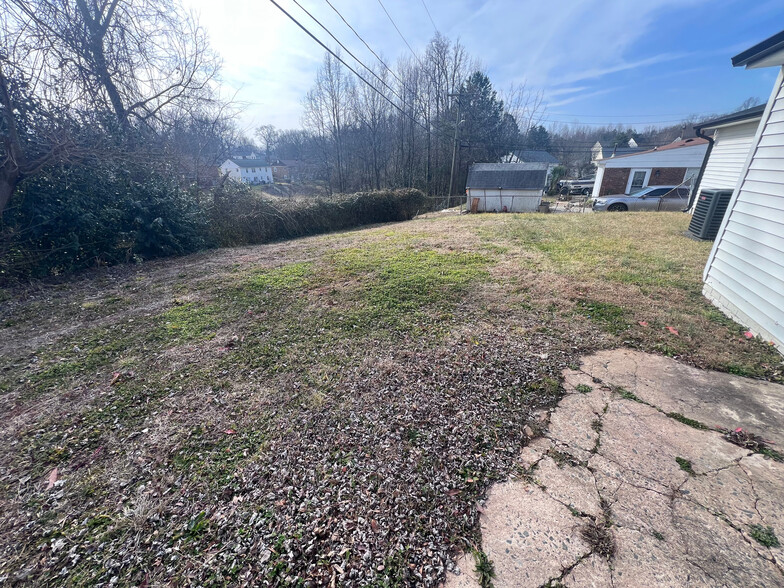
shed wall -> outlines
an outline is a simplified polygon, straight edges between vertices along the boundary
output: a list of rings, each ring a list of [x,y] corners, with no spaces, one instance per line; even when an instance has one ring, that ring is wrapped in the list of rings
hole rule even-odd
[[[704,294],[730,317],[764,338],[772,341],[784,354],[784,68],[779,75],[737,186],[705,270]]]
[[[481,189],[469,188],[468,192],[469,204],[470,208],[472,198],[479,198],[478,212],[501,212],[506,205],[508,212],[532,212],[536,211],[538,206],[541,202],[542,190],[513,190]]]

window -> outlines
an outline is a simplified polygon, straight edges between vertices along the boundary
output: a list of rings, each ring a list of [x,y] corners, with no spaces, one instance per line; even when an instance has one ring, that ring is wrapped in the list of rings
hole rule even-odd
[[[660,197],[664,195],[672,189],[669,188],[662,188],[658,189],[652,190],[645,194],[646,197]]]
[[[679,187],[672,190],[665,195],[665,198],[684,199],[688,197],[689,191],[688,187]]]
[[[645,187],[647,176],[649,175],[649,171],[643,170],[632,170],[631,175],[631,181],[629,191],[631,193],[641,189]]]

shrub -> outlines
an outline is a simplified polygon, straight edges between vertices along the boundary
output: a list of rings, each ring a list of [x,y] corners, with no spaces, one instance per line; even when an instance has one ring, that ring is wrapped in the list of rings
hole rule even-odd
[[[135,170],[95,164],[87,165],[54,167],[21,182],[11,206],[3,214],[0,224],[0,283],[22,278],[40,278],[68,273],[91,266],[124,262],[134,259],[146,259],[195,251],[208,245],[206,219],[195,196],[159,174],[140,169]]]
[[[214,240],[224,246],[261,243],[339,230],[368,224],[411,220],[417,213],[426,211],[427,200],[422,192],[413,189],[366,192],[346,195],[338,195],[328,198],[283,200],[258,195],[245,185],[234,183],[228,183],[214,194],[210,215],[210,226]]]

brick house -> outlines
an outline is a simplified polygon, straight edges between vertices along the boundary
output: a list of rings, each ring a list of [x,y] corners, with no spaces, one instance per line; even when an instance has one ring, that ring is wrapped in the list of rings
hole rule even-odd
[[[708,140],[699,138],[691,138],[641,152],[597,160],[597,172],[592,195],[594,198],[614,194],[629,194],[651,185],[677,185],[696,177],[703,163],[708,145]]]

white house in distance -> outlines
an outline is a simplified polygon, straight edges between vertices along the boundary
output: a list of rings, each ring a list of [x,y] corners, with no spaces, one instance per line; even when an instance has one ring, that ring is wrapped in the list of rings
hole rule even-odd
[[[732,190],[736,186],[754,140],[755,135],[766,104],[761,105],[704,122],[694,126],[697,135],[707,137],[710,142],[706,156],[706,160],[697,178],[697,184],[692,192],[692,201],[696,204],[696,196],[703,189],[715,189]]]
[[[542,161],[541,163],[478,163],[470,166],[466,183],[467,202],[472,211],[483,212],[535,212],[540,203],[546,184],[548,164]]]
[[[737,182],[704,271],[704,295],[728,316],[749,329],[752,333],[772,342],[784,354],[784,30],[732,58],[733,66],[751,68],[778,67],[778,75]]]
[[[273,169],[267,163],[260,159],[229,158],[220,167],[222,176],[228,174],[229,178],[238,181],[250,184],[264,184],[273,183]]]
[[[628,155],[623,155],[597,161],[597,171],[592,194],[594,198],[615,194],[630,194],[650,185],[678,185],[692,178],[696,178],[703,163],[708,144],[707,139],[693,138],[674,142],[670,144]]]

